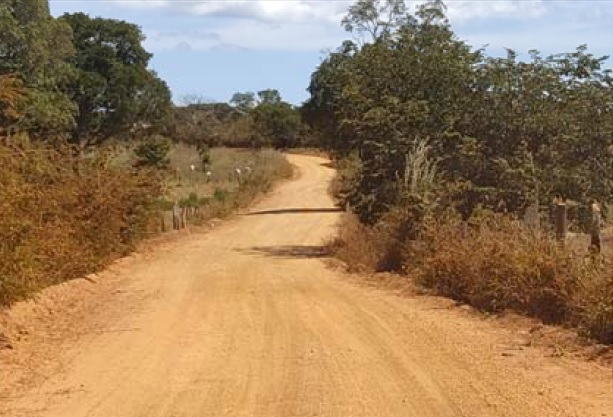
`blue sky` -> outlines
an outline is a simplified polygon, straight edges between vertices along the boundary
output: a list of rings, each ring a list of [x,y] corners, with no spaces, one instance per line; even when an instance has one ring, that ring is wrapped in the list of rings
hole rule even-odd
[[[147,37],[145,47],[154,54],[151,65],[170,86],[176,103],[189,95],[217,101],[228,101],[235,91],[254,91],[276,87],[287,101],[298,104],[307,98],[306,88],[311,74],[329,49],[334,49],[351,36],[340,27],[340,21],[353,1],[303,0],[93,0],[50,0],[53,15],[80,11],[95,16],[125,20],[139,25]],[[613,0],[447,0],[448,14],[452,25],[459,37],[475,47],[486,45],[489,55],[501,55],[506,47],[514,49],[526,58],[529,49],[538,49],[544,54],[573,51],[580,44],[587,44],[590,52],[598,56],[613,55]],[[407,1],[411,9],[418,2]]]

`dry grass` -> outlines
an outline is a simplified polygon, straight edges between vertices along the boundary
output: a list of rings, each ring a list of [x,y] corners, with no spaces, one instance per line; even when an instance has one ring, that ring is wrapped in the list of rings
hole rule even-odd
[[[602,342],[613,343],[613,266],[600,257],[577,257],[575,253],[545,234],[537,236],[518,222],[502,217],[492,217],[482,220],[463,238],[460,233],[461,227],[456,221],[429,225],[423,237],[425,243],[417,249],[409,247],[407,251],[407,264],[417,275],[421,284],[434,289],[439,293],[468,303],[483,310],[494,311],[511,310],[539,318],[546,322],[576,326],[584,332]]]
[[[339,229],[338,235],[331,241],[327,245],[330,252],[335,254],[336,257],[347,265],[347,269],[351,272],[377,272],[381,270],[381,265],[384,259],[386,259],[388,251],[392,242],[389,236],[380,230],[361,224],[355,215],[348,214],[344,217],[342,225]]]
[[[215,149],[211,151],[213,177],[210,181],[203,171],[191,171],[190,165],[199,163],[197,149],[183,146],[175,147],[171,156],[174,174],[157,170],[133,169],[129,149],[113,150],[98,149],[87,157],[79,157],[71,147],[50,148],[31,144],[24,138],[0,146],[0,291],[0,305],[6,305],[29,296],[44,287],[100,270],[113,260],[131,251],[138,241],[159,231],[161,209],[175,201],[188,201],[199,206],[198,217],[192,221],[224,216],[249,203],[261,193],[269,190],[275,180],[292,176],[292,167],[280,153],[268,150],[254,152],[232,149]],[[234,171],[240,167],[245,173],[239,181]],[[244,167],[251,167],[248,174]]]
[[[496,216],[486,216],[471,226],[468,234],[463,237],[460,221],[450,220],[425,224],[419,239],[402,243],[393,238],[389,228],[379,225],[372,227],[363,226],[353,217],[346,217],[338,239],[330,245],[336,255],[354,270],[375,271],[384,269],[389,263],[390,253],[401,254],[404,274],[415,278],[420,285],[437,293],[469,304],[486,311],[514,311],[541,319],[545,322],[575,327],[583,334],[604,343],[613,344],[613,263],[606,257],[579,256],[546,235],[537,236],[520,223],[508,218]]]
[[[195,147],[184,145],[175,145],[170,155],[171,165],[173,176],[167,183],[167,189],[165,197],[169,202],[180,201],[186,202],[190,197],[192,201],[197,201],[198,211],[195,222],[214,217],[222,217],[231,213],[240,207],[244,207],[250,203],[259,195],[269,190],[277,180],[291,177],[293,172],[292,166],[282,154],[271,149],[253,150],[246,150],[230,148],[215,148],[210,151],[212,164],[209,168],[211,174],[210,179],[200,165],[199,157]],[[237,167],[241,172],[240,177],[236,175]],[[195,170],[190,169],[192,165],[196,166]]]
[[[173,199],[181,199],[192,193],[204,196],[213,196],[215,189],[223,189],[229,192],[235,192],[239,187],[239,180],[235,172],[238,167],[241,171],[241,183],[254,177],[271,179],[268,183],[278,178],[291,176],[291,166],[281,154],[270,149],[258,150],[246,150],[230,148],[214,148],[210,150],[211,160],[211,165],[208,169],[211,173],[210,181],[201,166],[198,153],[195,147],[179,144],[173,146],[170,155],[170,165],[176,177],[168,183],[169,191],[168,198]],[[192,164],[196,169],[192,171],[190,167]]]
[[[0,237],[0,306],[28,296],[40,288],[83,275],[100,269],[113,259],[130,251],[138,241],[146,236],[152,228],[156,210],[156,200],[162,195],[161,178],[154,172],[113,167],[108,156],[101,152],[97,156],[89,158],[78,157],[72,148],[64,147],[59,150],[31,144],[24,139],[0,146]]]

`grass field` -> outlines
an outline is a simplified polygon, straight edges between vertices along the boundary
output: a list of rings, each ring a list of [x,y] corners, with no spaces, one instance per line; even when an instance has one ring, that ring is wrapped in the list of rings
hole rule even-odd
[[[170,208],[175,204],[189,208],[189,224],[198,224],[207,219],[217,217],[223,217],[234,212],[239,208],[247,205],[260,194],[268,191],[277,180],[291,177],[293,171],[291,165],[281,153],[269,149],[257,150],[248,150],[229,148],[215,148],[210,151],[211,165],[203,168],[196,148],[180,144],[173,147],[170,153],[170,174],[166,184],[165,197],[164,228],[172,224],[172,215]]]

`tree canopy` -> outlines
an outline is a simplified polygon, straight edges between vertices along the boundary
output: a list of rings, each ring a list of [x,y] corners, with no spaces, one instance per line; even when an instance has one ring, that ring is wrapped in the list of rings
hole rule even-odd
[[[73,126],[76,107],[66,92],[74,77],[74,70],[68,61],[75,54],[70,27],[50,16],[47,0],[0,0],[0,75],[8,75],[15,76],[22,80],[24,88],[29,90],[27,98],[20,103],[20,112],[22,116],[16,126],[39,136],[64,132]]]
[[[556,194],[582,202],[595,198],[601,201],[612,201],[613,194],[613,89],[610,69],[603,68],[606,57],[595,57],[582,45],[573,52],[542,57],[537,51],[531,51],[529,61],[520,61],[513,50],[505,58],[494,58],[458,39],[446,17],[446,6],[440,1],[430,1],[417,7],[415,13],[407,13],[402,2],[375,0],[358,0],[349,10],[341,25],[355,34],[360,42],[349,40],[325,59],[313,74],[309,88],[310,97],[301,110],[305,119],[318,134],[325,146],[340,156],[355,154],[359,161],[354,186],[346,200],[366,223],[375,221],[404,199],[403,179],[407,174],[407,158],[421,142],[427,143],[428,155],[438,165],[441,204],[445,201],[468,214],[478,205],[520,213],[530,203],[547,201]]]
[[[143,34],[137,26],[126,22],[112,19],[92,18],[82,13],[63,15],[60,20],[66,23],[72,28],[76,53],[73,62],[76,69],[76,76],[71,86],[72,96],[79,110],[73,135],[76,142],[97,142],[135,130],[149,129],[159,123],[168,115],[171,104],[170,92],[164,81],[147,67],[151,56],[142,46]]]

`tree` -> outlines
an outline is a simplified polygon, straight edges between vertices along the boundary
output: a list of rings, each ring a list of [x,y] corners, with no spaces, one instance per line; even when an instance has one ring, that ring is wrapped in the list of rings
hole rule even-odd
[[[66,132],[73,126],[76,108],[66,93],[75,73],[68,61],[74,54],[71,29],[68,25],[51,17],[47,0],[0,0],[0,75],[12,74],[22,80],[25,88],[29,90],[28,97],[19,104],[22,115],[17,126],[20,130],[25,130],[33,136],[41,137]]]
[[[153,136],[148,138],[137,146],[134,151],[136,157],[135,166],[138,167],[148,167],[160,169],[167,169],[170,163],[169,154],[171,148],[171,144],[168,139],[160,136]]]
[[[252,114],[255,132],[259,139],[260,144],[269,144],[276,148],[284,148],[291,147],[295,142],[301,127],[301,120],[299,112],[289,104],[284,102],[278,102],[274,103],[265,103],[260,105],[253,110]]]
[[[61,21],[69,24],[73,31],[76,54],[73,63],[77,71],[77,78],[72,84],[73,98],[79,109],[76,125],[72,135],[74,141],[84,146],[93,143],[99,143],[113,136],[124,137],[146,129],[149,133],[161,123],[170,110],[171,100],[169,88],[147,67],[151,56],[142,46],[143,34],[137,26],[126,22],[112,19],[92,18],[82,13],[62,15]]]
[[[311,80],[307,90],[310,94],[310,98],[305,102],[301,109],[302,118],[318,137],[318,141],[321,147],[342,156],[346,156],[351,150],[351,138],[341,129],[342,119],[340,112],[345,106],[342,96],[345,86],[350,85],[351,75],[351,66],[354,57],[358,50],[357,45],[350,41],[345,41],[342,46],[328,56],[311,76]]]
[[[402,177],[406,171],[407,155],[414,149],[416,141],[428,138],[429,157],[436,159],[443,154],[457,128],[456,124],[471,87],[473,66],[480,60],[480,54],[472,52],[469,46],[457,39],[444,17],[444,7],[438,2],[430,2],[419,7],[415,15],[407,17],[391,36],[381,36],[370,44],[366,44],[343,61],[337,72],[335,91],[328,93],[335,95],[338,129],[347,141],[343,145],[346,154],[353,150],[357,152],[361,161],[355,188],[348,194],[348,202],[364,222],[374,223],[393,206],[400,203]]]
[[[174,140],[192,145],[212,147],[220,144],[223,136],[229,129],[231,124],[236,120],[243,117],[239,111],[227,103],[215,103],[204,100],[197,96],[184,99],[185,105],[173,107],[173,119],[170,125],[170,130],[169,134]]]
[[[251,92],[246,92],[242,93],[238,92],[232,95],[232,97],[229,103],[242,112],[247,112],[254,108],[256,104],[255,93]]]
[[[366,34],[371,36],[371,40],[375,40],[383,36],[387,36],[396,28],[406,23],[407,18],[406,11],[406,5],[404,0],[359,0],[349,8],[348,13],[342,20],[342,25],[346,31],[354,33],[362,40]]]
[[[267,89],[258,92],[259,102],[259,104],[269,104],[278,103],[282,101],[281,96],[278,90],[274,89]]]
[[[603,68],[607,57],[595,57],[582,45],[574,52],[543,57],[536,51],[530,51],[531,60],[522,63],[511,49],[505,58],[487,58],[482,50],[474,50],[454,34],[445,15],[446,7],[440,0],[433,0],[420,5],[413,15],[405,14],[401,5],[393,2],[358,0],[342,23],[360,37],[370,33],[373,41],[357,45],[349,40],[328,56],[313,74],[309,88],[311,96],[302,109],[303,117],[338,157],[357,156],[349,192],[344,194],[346,201],[365,223],[377,223],[389,212],[407,206],[405,187],[411,153],[418,143],[424,143],[424,156],[439,168],[437,192],[441,193],[437,201],[454,206],[466,219],[477,206],[520,214],[528,204],[547,202],[555,193],[583,203],[593,200],[610,201],[613,197],[613,86],[612,70]]]

